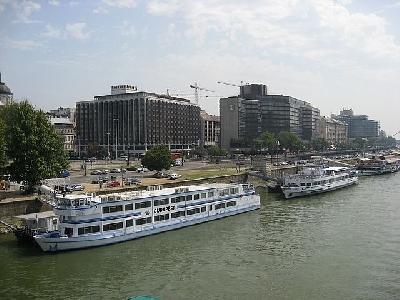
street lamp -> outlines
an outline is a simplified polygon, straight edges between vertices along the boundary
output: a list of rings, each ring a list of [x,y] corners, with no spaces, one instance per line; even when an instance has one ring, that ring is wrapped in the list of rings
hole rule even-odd
[[[117,125],[116,129],[115,142],[115,158],[117,161],[118,157],[118,153],[117,155],[118,149],[118,140],[119,124],[119,119],[113,119],[113,121],[116,121]]]
[[[110,136],[110,132],[105,133],[107,134],[107,140],[108,144],[107,145],[107,153],[106,162],[107,162],[110,156],[110,152],[109,147],[110,145],[109,140]]]

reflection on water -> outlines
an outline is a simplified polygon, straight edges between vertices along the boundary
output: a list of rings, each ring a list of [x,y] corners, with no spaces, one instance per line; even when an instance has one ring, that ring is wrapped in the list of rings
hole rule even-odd
[[[221,220],[106,247],[53,254],[45,254],[36,249],[27,249],[17,245],[13,235],[0,235],[1,282],[0,299],[125,299],[129,296],[148,294],[161,299],[382,299],[400,299],[400,262],[398,252],[400,248],[400,219],[399,182],[400,172],[389,176],[361,178],[358,185],[330,193],[286,201],[279,195],[262,192],[262,206],[260,210]]]

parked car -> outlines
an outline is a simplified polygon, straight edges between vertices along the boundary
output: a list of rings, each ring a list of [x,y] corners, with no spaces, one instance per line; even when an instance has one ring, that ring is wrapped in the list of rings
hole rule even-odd
[[[180,175],[175,173],[171,173],[173,174],[170,174],[169,179],[173,180],[178,179],[182,176]]]
[[[110,179],[111,178],[104,176],[106,177],[101,177],[93,179],[91,182],[93,184],[97,184],[101,182],[103,182],[104,183],[109,181]]]
[[[112,181],[110,181],[106,183],[106,187],[116,187],[120,186],[120,182],[116,180]]]
[[[68,177],[70,176],[70,172],[67,170],[62,170],[62,172],[61,170],[59,174],[61,178],[62,176],[63,178]]]
[[[121,173],[121,169],[119,168],[112,168],[114,169],[110,169],[110,173]]]
[[[141,180],[139,179],[133,178],[129,178],[125,180],[124,185],[128,185],[126,186],[133,185],[139,185],[141,184]]]
[[[131,167],[127,167],[126,170],[129,171],[136,171],[137,168],[133,166],[129,166]]]
[[[148,168],[141,166],[142,167],[138,167],[136,170],[138,173],[143,172],[147,172],[150,170]]]
[[[169,176],[168,174],[161,172],[157,172],[151,176],[154,178],[168,178]]]
[[[102,175],[103,174],[101,170],[93,170],[93,172],[92,170],[90,174],[93,175]]]
[[[84,186],[81,184],[75,184],[71,185],[72,192],[73,191],[82,191],[84,190]]]

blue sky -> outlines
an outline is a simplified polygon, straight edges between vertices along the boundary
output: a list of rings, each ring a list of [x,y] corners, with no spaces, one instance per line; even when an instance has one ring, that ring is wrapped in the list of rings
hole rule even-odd
[[[267,85],[270,93],[289,95],[308,102],[320,109],[322,115],[338,114],[341,109],[350,108],[358,115],[368,115],[370,119],[380,121],[381,128],[391,136],[400,130],[400,0],[247,0],[147,0],[46,0],[40,1],[0,0],[0,69],[3,81],[10,87],[16,100],[27,99],[38,108],[48,110],[60,107],[74,107],[77,101],[90,100],[96,95],[110,94],[110,85],[131,84],[144,91],[182,95],[194,101],[194,90],[189,86],[194,84],[214,92],[200,91],[199,105],[210,114],[218,114],[219,97],[238,95],[238,87],[217,83],[221,81],[238,85],[242,83],[262,83]]]

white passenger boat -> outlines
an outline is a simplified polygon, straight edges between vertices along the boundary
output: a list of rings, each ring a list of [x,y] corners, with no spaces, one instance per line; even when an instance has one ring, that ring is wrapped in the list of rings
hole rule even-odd
[[[380,175],[389,173],[393,173],[399,171],[400,167],[400,162],[399,158],[393,156],[384,158],[386,157],[381,156],[381,157],[377,159],[373,159],[367,158],[360,159],[360,161],[357,165],[357,170],[360,176],[365,176]]]
[[[80,249],[117,243],[209,221],[253,210],[260,208],[260,196],[256,194],[253,186],[249,184],[233,184],[218,184],[195,186],[183,186],[174,188],[150,187],[144,191],[136,191],[96,196],[87,194],[55,195],[56,203],[53,210],[58,219],[59,229],[55,231],[33,236],[43,251],[54,251]]]
[[[303,171],[297,174],[288,176],[284,178],[284,183],[281,188],[286,199],[322,193],[335,190],[352,185],[358,182],[358,175],[356,171],[346,167],[326,167],[328,168],[312,166],[314,167],[304,167]]]

